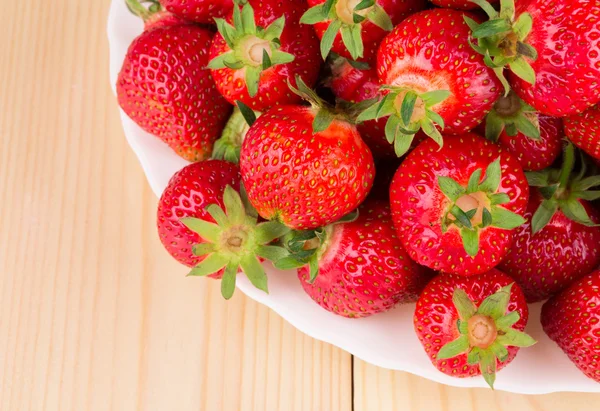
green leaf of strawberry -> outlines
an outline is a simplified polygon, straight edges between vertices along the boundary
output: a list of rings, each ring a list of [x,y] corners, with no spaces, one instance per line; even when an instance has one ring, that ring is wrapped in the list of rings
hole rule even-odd
[[[526,173],[529,185],[537,187],[544,198],[532,218],[532,233],[537,233],[547,225],[555,214],[559,210],[569,219],[577,223],[587,226],[596,226],[589,216],[581,201],[588,201],[600,198],[600,192],[589,189],[600,186],[600,176],[586,176],[587,169],[585,159],[582,155],[579,175],[573,176],[572,174],[576,161],[575,148],[570,142],[565,145],[562,166],[560,170],[554,169],[547,169],[543,171]]]
[[[388,86],[382,86],[381,90],[387,92],[380,100],[364,110],[356,119],[358,123],[370,120],[377,120],[383,117],[388,117],[385,129],[386,138],[390,143],[394,143],[397,156],[399,157],[405,154],[408,150],[415,134],[420,130],[437,142],[439,146],[443,147],[443,138],[438,128],[444,129],[444,122],[441,116],[433,110],[433,107],[449,97],[450,92],[445,90],[438,90],[419,94],[411,89]]]
[[[248,206],[244,202],[239,194],[230,186],[226,186],[223,196],[225,210],[214,203],[207,207],[207,211],[217,224],[195,218],[189,217],[181,219],[182,223],[206,241],[193,247],[193,251],[197,256],[207,256],[190,271],[189,276],[204,276],[213,274],[225,268],[221,286],[223,298],[230,299],[235,287],[235,278],[240,267],[253,285],[268,293],[266,273],[258,257],[276,261],[286,257],[290,254],[286,249],[269,244],[290,232],[289,228],[279,222],[271,221],[258,224],[255,216],[249,215],[246,211]]]
[[[364,0],[355,5],[351,5],[347,0],[328,0],[324,3],[314,6],[307,10],[300,19],[300,23],[312,25],[321,22],[330,22],[321,39],[321,54],[324,61],[330,53],[335,39],[339,33],[346,49],[354,60],[364,57],[364,47],[362,33],[362,23],[367,20],[384,30],[389,31],[393,29],[392,21],[384,9],[373,0]]]
[[[503,67],[508,66],[514,74],[531,84],[535,84],[536,76],[528,60],[537,60],[537,52],[531,45],[523,43],[532,30],[533,24],[532,16],[528,13],[523,13],[516,18],[515,13],[515,0],[502,0],[499,14],[486,0],[472,0],[488,14],[490,20],[480,24],[467,17],[465,19],[472,30],[472,34],[478,43],[471,43],[474,50],[485,56],[486,65],[492,68],[505,87],[505,96],[509,93],[510,87],[503,72]]]
[[[468,354],[468,364],[479,364],[481,372],[488,385],[493,388],[498,361],[503,362],[508,359],[508,346],[528,347],[536,343],[534,339],[525,333],[512,328],[520,319],[518,312],[507,312],[513,283],[490,295],[477,307],[464,291],[460,288],[455,288],[452,300],[460,318],[457,327],[458,337],[441,348],[436,356],[437,360],[449,359],[462,354]]]
[[[262,72],[276,65],[288,63],[294,61],[294,56],[279,50],[281,46],[280,38],[285,25],[284,15],[275,20],[266,28],[260,27],[256,25],[254,10],[250,4],[246,3],[242,6],[235,4],[233,11],[233,25],[220,18],[214,19],[218,30],[231,50],[212,59],[208,64],[208,68],[213,69],[228,68],[236,70],[245,68],[245,78],[248,94],[252,97],[257,94]]]
[[[465,251],[472,257],[476,256],[479,251],[479,235],[481,230],[492,227],[511,230],[524,224],[525,220],[522,216],[500,206],[509,202],[511,198],[505,193],[498,193],[501,179],[501,172],[500,157],[487,166],[485,173],[481,182],[482,174],[481,169],[475,170],[470,176],[466,188],[451,178],[444,176],[437,176],[439,189],[450,201],[447,210],[442,222],[442,231],[446,232],[452,226],[456,226],[459,230]]]

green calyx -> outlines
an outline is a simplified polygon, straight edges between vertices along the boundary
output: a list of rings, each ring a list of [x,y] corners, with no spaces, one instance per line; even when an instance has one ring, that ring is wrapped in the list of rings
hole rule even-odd
[[[536,140],[540,140],[540,131],[538,115],[535,109],[524,102],[511,90],[507,96],[500,97],[496,102],[491,112],[486,116],[486,127],[485,132],[486,138],[493,142],[497,142],[503,130],[509,136],[513,137],[520,133],[531,139]]]
[[[392,21],[383,8],[374,0],[326,0],[325,2],[307,10],[299,21],[304,24],[315,24],[320,22],[329,21],[329,25],[321,40],[321,55],[325,61],[330,52],[336,36],[340,33],[344,45],[354,60],[362,58],[364,54],[364,47],[362,37],[362,25],[363,21],[369,21],[386,31],[391,31],[393,27]]]
[[[264,222],[259,224],[257,214],[248,202],[244,202],[238,193],[231,186],[227,186],[224,192],[223,199],[225,210],[214,203],[205,208],[217,224],[188,216],[180,221],[192,231],[198,234],[205,241],[194,246],[193,253],[197,256],[206,256],[203,260],[190,271],[189,276],[205,276],[214,274],[225,268],[221,284],[222,295],[226,299],[231,298],[235,289],[236,276],[240,268],[246,275],[252,284],[259,289],[268,292],[266,273],[258,257],[272,261],[276,261],[288,255],[287,250],[271,243],[289,232],[289,228],[279,222],[273,221]]]
[[[444,119],[434,111],[434,107],[448,98],[451,92],[445,90],[439,90],[420,93],[408,88],[388,86],[382,86],[381,90],[389,91],[382,99],[378,100],[359,115],[355,121],[360,122],[388,117],[385,129],[386,138],[389,143],[394,145],[395,154],[399,157],[405,154],[409,149],[416,134],[420,130],[437,142],[441,149],[443,145],[443,138],[438,128],[444,129]]]
[[[501,206],[511,201],[506,193],[498,192],[501,180],[501,171],[500,158],[489,164],[483,176],[481,169],[475,170],[470,177],[467,186],[464,187],[450,177],[438,176],[438,185],[443,194],[450,200],[442,219],[441,224],[442,233],[446,233],[453,227],[459,230],[465,251],[469,256],[474,257],[479,253],[479,237],[481,230],[490,227],[511,230],[525,223],[525,218]]]
[[[519,312],[506,313],[510,300],[512,284],[501,288],[497,293],[488,296],[477,308],[464,290],[457,287],[454,291],[452,300],[459,315],[456,325],[459,337],[443,346],[435,358],[440,361],[455,357],[462,354],[467,354],[467,360],[470,365],[479,364],[481,372],[488,385],[492,388],[495,381],[497,362],[505,362],[509,355],[507,347],[530,347],[537,342],[527,334],[512,328],[520,319]]]
[[[341,108],[333,107],[318,96],[316,92],[306,85],[300,76],[296,75],[295,80],[297,88],[288,80],[288,88],[294,93],[310,104],[316,112],[312,125],[313,133],[314,134],[327,130],[331,124],[336,119],[340,119],[344,121],[350,121],[350,113],[345,111]]]
[[[548,169],[538,172],[526,172],[527,179],[530,186],[537,187],[544,199],[532,217],[532,230],[534,234],[543,229],[550,221],[558,209],[569,219],[577,223],[587,226],[598,226],[590,218],[581,200],[590,201],[600,199],[600,190],[592,189],[600,187],[600,175],[589,175],[585,157],[581,151],[579,152],[580,162],[580,171],[574,176],[573,171],[576,161],[576,150],[570,142],[565,145],[561,169]]]
[[[153,15],[163,10],[158,0],[125,0],[126,5],[130,12],[146,21],[150,19]],[[147,4],[148,6],[143,5]]]
[[[292,62],[295,57],[291,54],[280,50],[281,46],[280,37],[283,31],[286,19],[282,16],[265,28],[256,25],[253,8],[247,3],[242,6],[237,1],[233,11],[233,26],[220,17],[215,19],[218,30],[231,50],[212,59],[208,64],[208,68],[213,69],[229,68],[233,70],[245,69],[245,80],[248,92],[251,97],[257,95],[261,73],[273,66]]]
[[[536,75],[529,62],[536,60],[538,55],[536,49],[525,42],[532,29],[533,21],[532,15],[526,12],[516,17],[514,0],[501,0],[499,13],[485,0],[470,0],[482,8],[488,16],[489,20],[481,24],[466,16],[463,17],[472,31],[472,36],[476,40],[476,44],[469,40],[473,49],[484,56],[485,65],[493,69],[505,88],[505,96],[511,88],[502,72],[506,66],[516,75],[525,81],[533,85],[536,80]]]
[[[261,113],[250,109],[249,107],[238,101],[238,107],[234,108],[233,112],[224,128],[220,138],[215,142],[212,155],[212,159],[219,159],[238,164],[240,159],[241,147],[246,134],[252,124]]]
[[[358,217],[358,211],[354,211],[336,222],[324,227],[319,228],[312,230],[295,230],[290,232],[279,240],[280,245],[288,251],[289,255],[275,262],[274,266],[279,269],[285,270],[296,269],[308,265],[310,274],[309,283],[313,283],[317,277],[319,272],[319,260],[328,247],[334,225],[354,222]]]

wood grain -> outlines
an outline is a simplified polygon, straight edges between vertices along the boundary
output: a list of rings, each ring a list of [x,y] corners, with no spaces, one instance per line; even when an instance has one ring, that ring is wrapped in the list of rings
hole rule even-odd
[[[353,380],[351,355],[302,335],[273,312],[238,293],[229,304],[220,299],[218,285],[207,280],[184,278],[185,270],[170,259],[158,241],[154,225],[155,200],[121,130],[115,101],[109,89],[107,51],[104,30],[109,1],[58,0],[47,2],[2,0],[4,41],[0,51],[0,323],[0,411],[128,410],[277,411],[471,410],[592,410],[598,397],[575,394],[530,397],[480,390],[451,389],[407,374],[386,371],[355,360]]]

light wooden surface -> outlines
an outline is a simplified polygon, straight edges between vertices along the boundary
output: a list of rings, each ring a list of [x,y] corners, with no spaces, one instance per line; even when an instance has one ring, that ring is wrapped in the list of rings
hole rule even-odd
[[[51,2],[1,0],[3,40],[0,55],[0,411],[77,410],[325,411],[424,410],[596,410],[600,396],[571,394],[530,397],[483,390],[455,390],[407,374],[379,369],[352,358],[349,354],[301,334],[268,309],[238,294],[229,304],[222,301],[217,285],[207,280],[184,278],[185,270],[170,259],[160,245],[153,225],[156,201],[131,150],[127,146],[119,124],[117,108],[108,84],[107,51],[104,29],[109,1],[55,0]]]

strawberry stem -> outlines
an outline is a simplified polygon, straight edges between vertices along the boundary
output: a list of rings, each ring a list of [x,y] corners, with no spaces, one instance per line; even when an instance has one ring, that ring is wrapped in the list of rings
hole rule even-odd
[[[231,186],[227,186],[224,192],[223,199],[225,210],[214,203],[205,208],[216,223],[192,217],[184,218],[181,221],[186,227],[200,236],[205,241],[193,247],[194,255],[205,257],[190,271],[189,276],[205,276],[217,273],[225,268],[222,284],[222,296],[228,300],[233,294],[235,287],[235,277],[240,267],[252,284],[259,289],[268,292],[266,273],[258,257],[276,262],[289,254],[285,248],[269,245],[274,241],[286,235],[291,230],[281,223],[274,221],[263,222],[259,224],[253,212],[248,212],[249,205],[243,201],[240,195]]]
[[[245,81],[249,96],[254,97],[258,92],[262,72],[278,64],[286,64],[294,61],[295,57],[291,54],[280,50],[281,46],[280,38],[285,26],[285,17],[281,16],[265,28],[256,25],[254,10],[249,3],[236,2],[233,11],[233,26],[225,20],[220,18],[215,18],[216,27],[230,49],[231,50],[213,58],[209,63],[207,67],[213,70],[227,68],[234,70],[245,69]]]
[[[510,87],[502,69],[507,65],[514,74],[530,84],[535,84],[536,76],[528,60],[536,61],[537,57],[537,52],[535,48],[525,42],[532,29],[533,17],[527,12],[515,17],[515,0],[502,0],[499,14],[486,0],[472,0],[488,14],[489,20],[480,24],[466,15],[464,19],[471,29],[473,38],[478,42],[470,42],[472,48],[484,56],[484,60],[487,66],[493,69],[505,88],[505,96],[510,91]]]
[[[438,90],[421,93],[411,89],[392,86],[382,86],[381,90],[387,93],[380,100],[376,100],[357,117],[355,121],[360,122],[388,117],[385,128],[386,141],[394,145],[396,155],[400,157],[408,151],[416,133],[421,130],[440,145],[438,146],[443,147],[443,139],[439,129],[444,129],[444,119],[432,109],[449,97],[450,92],[446,90]]]
[[[329,25],[321,40],[321,54],[324,61],[330,53],[335,39],[340,34],[344,45],[354,60],[364,57],[364,46],[362,36],[362,22],[367,20],[386,31],[390,31],[394,28],[390,17],[380,5],[374,0],[326,0],[325,2],[308,9],[300,19],[300,23],[312,25],[321,22],[329,21]]]
[[[156,0],[124,0],[128,8],[132,13],[146,21],[152,17],[153,15],[162,10],[160,3]],[[145,7],[142,3],[150,3],[150,7]]]
[[[525,221],[523,217],[500,206],[510,201],[510,197],[505,193],[498,193],[501,181],[500,157],[488,165],[481,181],[482,170],[478,169],[473,172],[465,188],[452,178],[445,176],[438,176],[438,185],[442,193],[450,200],[441,223],[442,233],[446,233],[454,225],[460,232],[464,248],[469,256],[474,257],[479,253],[479,235],[481,230],[490,226],[510,230],[522,225]]]
[[[532,337],[525,333],[512,328],[520,319],[518,312],[507,312],[513,284],[501,288],[498,292],[489,296],[476,308],[474,303],[463,289],[455,288],[453,295],[453,302],[459,315],[457,330],[459,337],[443,346],[437,354],[436,359],[441,360],[452,358],[462,354],[466,354],[470,365],[479,364],[480,370],[487,383],[492,388],[495,381],[495,374],[498,361],[503,362],[508,358],[508,351],[506,347],[512,346],[519,347],[528,347],[537,343]]]

